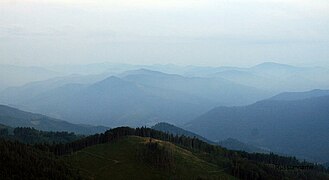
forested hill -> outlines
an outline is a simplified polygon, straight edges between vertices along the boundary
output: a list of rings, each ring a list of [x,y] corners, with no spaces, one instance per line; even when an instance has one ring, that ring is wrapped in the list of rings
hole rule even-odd
[[[148,128],[137,128],[135,129],[127,127],[121,127],[104,132],[106,133],[93,135],[77,141],[63,145],[59,145],[47,147],[43,147],[44,149],[48,149],[58,155],[68,155],[88,147],[100,144],[104,144],[114,142],[124,137],[131,136],[149,137],[150,138],[169,142],[191,152],[198,157],[203,160],[221,167],[225,167],[225,172],[241,179],[282,179],[286,178],[291,179],[324,179],[329,178],[328,173],[323,167],[311,163],[301,162],[295,158],[291,157],[284,157],[273,154],[248,153],[244,152],[227,150],[218,146],[211,145],[196,138],[191,138],[184,136],[176,136]]]
[[[39,130],[48,131],[64,131],[73,132],[79,134],[88,134],[88,135],[96,133],[103,132],[109,128],[101,126],[95,126],[79,124],[74,124],[61,120],[49,117],[44,115],[22,111],[18,109],[3,105],[0,105],[0,124],[3,124],[7,126],[16,127],[32,127]]]
[[[53,154],[28,145],[17,142],[8,141],[0,138],[0,180],[19,180],[23,179],[25,180],[48,179],[80,179],[82,178],[76,170],[72,170],[68,164]]]
[[[329,117],[329,95],[298,100],[264,100],[248,106],[232,107],[218,107],[213,109],[186,125],[186,129],[199,134],[211,140],[234,138],[244,142],[249,142],[255,145],[269,149],[273,152],[297,156],[298,158],[321,163],[329,162],[329,146],[328,142],[329,134],[329,125],[328,121]],[[291,97],[301,96],[299,92],[296,96],[288,95]],[[308,97],[311,93],[305,93]]]
[[[215,142],[213,142],[199,135],[192,132],[186,130],[173,125],[165,122],[160,122],[162,123],[158,123],[150,128],[160,131],[171,134],[180,136],[185,135],[183,136],[191,137],[191,138],[195,137],[201,140],[210,144],[215,144]]]
[[[0,124],[0,138],[13,141],[18,141],[22,143],[28,144],[47,143],[51,144],[56,143],[65,143],[72,142],[79,139],[85,136],[80,135],[77,135],[71,132],[72,133],[66,132],[56,132],[40,131],[33,128],[27,127],[20,127],[14,128]]]
[[[233,177],[241,179],[329,179],[328,170],[321,166],[315,164],[299,161],[295,158],[291,157],[284,157],[273,154],[248,153],[244,152],[227,150],[227,149],[209,144],[196,138],[192,138],[184,136],[176,136],[148,128],[137,128],[122,127],[109,130],[101,134],[96,134],[71,142],[63,144],[36,144],[32,146],[18,144],[13,147],[11,142],[2,140],[0,142],[3,149],[13,148],[13,152],[19,151],[14,148],[27,148],[28,158],[33,158],[35,155],[36,162],[30,163],[28,169],[32,172],[36,172],[36,169],[40,169],[40,172],[45,172],[50,165],[55,167],[56,173],[61,173],[61,171],[65,171],[64,175],[76,177],[75,173],[89,179],[91,177],[85,173],[88,172],[105,176],[112,173],[114,179],[119,179],[124,177],[131,179],[135,177],[136,173],[143,173],[143,177],[157,177],[157,179],[168,179],[177,177],[181,179],[194,179],[201,178],[205,179],[228,178]],[[4,180],[17,175],[18,179],[24,177],[20,170],[13,164],[9,164],[12,170],[9,172],[7,167],[0,166],[0,170],[4,175]],[[2,153],[0,160],[0,164],[8,164],[7,160],[15,157],[18,162],[25,162],[26,155],[23,157],[18,154]],[[43,166],[41,161],[38,161],[40,155],[49,159],[49,165]],[[56,162],[65,164],[62,170],[56,170],[57,165]],[[194,170],[191,174],[183,170],[187,168]],[[57,179],[50,172],[48,179]],[[135,171],[142,167],[145,168],[141,171]],[[119,177],[116,173],[110,171],[119,171]],[[109,169],[105,167],[114,167]],[[94,169],[98,169],[97,173]]]

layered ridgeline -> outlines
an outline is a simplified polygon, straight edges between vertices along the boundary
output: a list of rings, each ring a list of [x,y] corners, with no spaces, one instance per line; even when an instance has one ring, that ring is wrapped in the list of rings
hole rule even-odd
[[[243,142],[251,143],[257,146],[267,148],[271,151],[285,154],[294,155],[300,158],[318,162],[327,162],[329,159],[329,145],[328,141],[329,135],[329,125],[328,121],[329,117],[329,96],[326,91],[315,90],[310,92],[300,93],[284,93],[267,100],[261,101],[251,105],[238,107],[217,107],[194,120],[186,125],[187,129],[197,133],[211,140],[216,140],[230,138],[235,138]]]
[[[35,81],[44,80],[60,75],[57,72],[40,67],[28,67],[22,66],[8,65],[0,64],[0,91],[12,86],[20,86],[32,81]]]
[[[32,127],[39,130],[50,131],[64,131],[73,132],[79,134],[93,134],[99,132],[103,132],[109,128],[102,126],[95,126],[80,124],[75,124],[69,123],[65,121],[38,114],[22,111],[8,106],[0,105],[0,124],[1,124],[13,127]]]
[[[236,83],[243,84],[267,90],[278,93],[285,91],[305,91],[316,88],[321,89],[328,89],[329,87],[328,80],[329,82],[329,69],[325,68],[317,67],[300,67],[270,62],[266,62],[249,68],[244,68],[228,67],[218,68],[217,72],[208,71],[212,73],[207,73],[207,76],[212,77],[220,77],[231,81]]]
[[[71,68],[73,73],[81,74],[60,77],[37,82],[32,82],[23,86],[8,88],[0,93],[0,103],[10,105],[24,110],[43,114],[76,123],[94,124],[95,123],[113,127],[114,126],[128,125],[132,126],[151,125],[163,121],[181,125],[192,119],[196,118],[210,109],[217,106],[239,106],[253,103],[283,91],[288,91],[296,90],[301,91],[314,88],[329,88],[328,79],[329,70],[324,68],[305,68],[273,63],[265,63],[249,68],[225,67],[204,67],[190,66],[184,67],[172,65],[137,66],[129,65],[123,65],[97,64],[78,67],[61,67],[67,70],[64,74],[68,73]],[[62,68],[55,68],[52,70],[57,71]],[[82,72],[92,72],[92,74]]]
[[[218,105],[238,105],[251,103],[270,95],[268,92],[252,87],[245,85],[241,85],[222,78],[206,78],[186,77],[178,75],[169,74],[143,69],[123,73],[118,76],[111,76],[95,82],[86,80],[82,85],[82,80],[57,80],[33,83],[20,87],[7,89],[0,94],[0,102],[12,105],[21,109],[39,113],[76,123],[99,124],[110,126],[119,126],[124,125],[139,126],[147,124],[154,124],[160,121],[164,121],[179,124],[183,124],[205,112],[211,108]],[[71,81],[75,83],[66,83]]]
[[[252,145],[244,143],[232,138],[228,138],[222,141],[214,142],[207,139],[197,134],[179,127],[173,125],[168,123],[162,122],[150,127],[153,129],[167,133],[168,133],[179,136],[184,136],[192,138],[197,138],[201,140],[210,144],[217,145],[221,145],[219,146],[224,147],[231,150],[237,150],[242,151],[251,152],[268,153],[268,151]]]
[[[29,67],[5,65],[0,65],[0,77],[5,77],[0,80],[0,90],[10,86],[18,86],[33,81],[48,79],[55,76],[61,76],[60,81],[66,79],[66,83],[88,83],[97,81],[94,77],[97,76],[105,78],[106,76],[119,74],[129,70],[144,69],[149,69],[155,71],[160,71],[165,73],[181,75],[187,77],[205,77],[216,78],[216,77],[228,80],[235,83],[255,87],[259,89],[275,90],[275,92],[290,91],[300,91],[315,88],[325,89],[329,88],[328,82],[329,78],[329,69],[321,67],[300,67],[270,62],[266,62],[255,66],[245,68],[235,67],[229,67],[225,66],[219,67],[187,66],[179,66],[171,64],[165,65],[133,65],[125,64],[99,63],[84,65],[69,65],[49,66],[45,68],[37,67]],[[74,74],[80,76],[80,80],[72,79],[71,74]],[[39,87],[33,90],[48,88],[39,83]],[[52,79],[51,87],[54,87],[54,83],[58,85],[56,79]],[[11,90],[16,90],[16,88],[11,88]]]
[[[1,156],[0,161],[0,173],[3,179],[8,179],[17,178],[32,179],[35,177],[44,177],[48,179],[64,178],[107,179],[214,179],[323,179],[329,178],[328,171],[321,166],[305,162],[300,162],[294,158],[277,156],[273,154],[251,154],[243,152],[227,150],[218,146],[208,144],[195,138],[190,138],[183,136],[176,136],[147,128],[135,128],[123,127],[113,129],[101,134],[97,134],[64,144],[57,144],[49,145],[45,144],[25,145],[17,142],[14,144],[10,141],[0,140],[0,147],[6,151],[0,151]],[[28,158],[35,159],[30,162],[25,161]],[[21,148],[25,152],[21,154],[19,152]],[[13,161],[5,161],[9,159],[16,159]],[[23,167],[29,165],[28,169]],[[44,174],[50,172],[47,176]],[[17,164],[10,163],[17,162]]]
[[[213,142],[195,133],[191,132],[179,127],[173,125],[165,122],[160,122],[162,123],[158,123],[150,128],[152,128],[152,129],[164,132],[165,133],[173,134],[174,135],[181,136],[183,135],[187,137],[194,138],[194,137],[199,139],[210,144],[215,144],[215,142]]]

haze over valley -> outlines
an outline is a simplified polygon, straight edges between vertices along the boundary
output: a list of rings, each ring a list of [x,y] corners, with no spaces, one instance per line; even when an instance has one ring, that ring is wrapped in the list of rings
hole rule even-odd
[[[166,0],[14,0],[1,0],[0,5],[0,179],[146,179],[183,179],[190,180],[209,179],[278,180],[285,179],[308,180],[329,179],[329,2],[325,0]]]

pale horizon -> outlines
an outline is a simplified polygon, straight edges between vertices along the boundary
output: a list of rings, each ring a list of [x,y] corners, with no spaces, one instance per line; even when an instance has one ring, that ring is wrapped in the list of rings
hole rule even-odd
[[[0,1],[0,63],[33,66],[42,66],[60,64],[89,64],[103,62],[133,64],[168,64],[210,66],[233,66],[246,67],[266,62],[273,62],[298,66],[329,66],[329,2],[322,0],[308,1],[284,0],[247,0],[217,1],[213,0],[199,1],[189,0],[177,1],[152,1],[148,0],[138,1],[134,0],[116,1],[91,1],[87,0],[81,1],[46,0],[10,1]]]

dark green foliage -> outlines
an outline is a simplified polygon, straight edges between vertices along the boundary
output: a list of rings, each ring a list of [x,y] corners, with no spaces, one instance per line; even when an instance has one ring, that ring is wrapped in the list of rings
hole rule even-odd
[[[174,168],[174,161],[173,150],[165,147],[160,144],[161,143],[156,142],[152,142],[152,140],[150,137],[150,141],[147,143],[139,150],[138,157],[142,162],[145,162],[150,164],[154,167],[161,169],[169,170]]]
[[[24,179],[25,180],[32,179],[30,180],[39,179],[56,179],[60,180],[67,179],[81,179],[76,171],[70,169],[70,167],[64,162],[55,157],[53,154],[42,151],[34,148],[28,145],[23,144],[18,142],[13,142],[0,139],[0,180],[13,180],[15,179],[20,180]]]
[[[8,132],[9,134],[8,130],[9,129],[0,129],[0,136],[8,136]]]
[[[66,143],[74,141],[79,139],[83,137],[84,136],[78,136],[73,133],[63,132],[50,132],[40,131],[33,128],[24,127],[20,127],[12,129],[8,128],[4,128],[0,129],[0,137],[1,137],[5,139],[17,141],[24,143],[30,144],[43,143],[53,144],[54,143]],[[9,130],[12,130],[12,134],[9,133]]]
[[[176,168],[175,164],[178,157],[173,155],[172,149],[165,148],[162,143],[156,142],[159,140],[170,142],[183,149],[187,152],[209,164],[215,165],[212,168],[218,168],[217,172],[222,172],[236,177],[242,179],[329,179],[328,172],[323,166],[315,164],[299,161],[293,157],[285,157],[272,154],[249,153],[238,151],[233,151],[214,145],[209,144],[196,138],[174,135],[143,127],[134,129],[127,127],[121,127],[109,130],[101,134],[97,134],[79,139],[73,142],[54,144],[42,143],[38,143],[32,146],[19,143],[2,140],[0,142],[0,153],[1,159],[0,172],[4,179],[20,179],[24,176],[33,179],[37,177],[42,178],[64,179],[69,178],[75,178],[77,174],[75,170],[70,170],[70,166],[57,159],[59,156],[68,155],[88,147],[100,144],[104,144],[112,142],[116,142],[127,136],[137,136],[149,138],[149,141],[144,143],[141,147],[136,147],[136,156],[143,163],[149,164],[152,167],[159,170],[172,173]],[[14,136],[23,138],[26,134],[26,139],[21,139],[29,142],[36,142],[40,140],[40,132],[29,128],[16,128],[13,132]],[[64,133],[51,133],[46,136],[47,132],[41,138],[60,139],[73,134]],[[179,172],[175,173],[179,178]],[[2,134],[8,134],[6,131]]]
[[[65,143],[74,141],[79,139],[83,136],[78,136],[71,132],[72,133],[66,132],[49,132],[39,131],[33,128],[15,128],[14,131],[14,137],[23,142],[28,143],[34,144],[35,143]]]
[[[328,173],[323,167],[312,163],[300,162],[295,158],[278,156],[274,154],[261,154],[257,153],[253,154],[237,151],[233,151],[213,145],[211,145],[196,138],[192,138],[184,136],[175,136],[171,134],[165,133],[148,128],[137,128],[135,129],[127,127],[121,127],[104,132],[106,133],[93,135],[71,143],[63,144],[59,144],[54,146],[40,145],[38,147],[43,149],[47,149],[52,152],[58,155],[63,155],[71,153],[93,145],[111,142],[119,139],[122,137],[134,135],[144,137],[148,137],[170,142],[175,144],[192,152],[197,156],[209,163],[215,164],[221,167],[225,166],[225,172],[241,179],[281,179],[285,178],[294,179],[322,179],[329,178]],[[155,157],[162,153],[153,143],[146,152],[152,152],[153,148]],[[163,160],[151,162],[157,164]],[[305,165],[309,168],[304,169]]]
[[[327,162],[322,165],[327,168],[329,171],[329,162]]]

